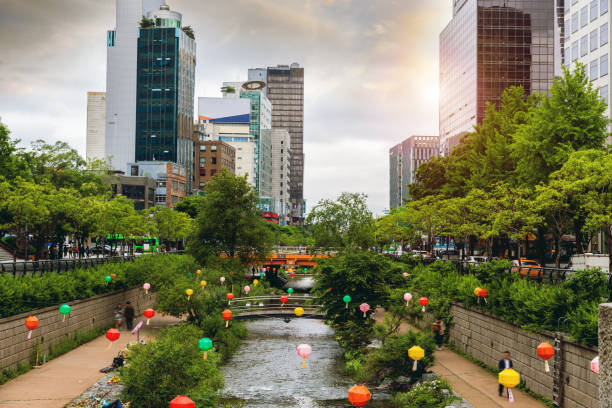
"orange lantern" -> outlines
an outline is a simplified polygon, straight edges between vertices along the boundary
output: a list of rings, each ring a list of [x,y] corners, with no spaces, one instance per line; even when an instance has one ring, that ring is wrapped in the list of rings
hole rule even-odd
[[[349,400],[354,406],[359,407],[364,407],[371,398],[371,394],[369,390],[365,386],[361,385],[355,385],[349,390],[348,395]]]
[[[116,278],[116,274],[115,273],[111,273],[110,275],[113,280],[117,279]]]
[[[37,328],[39,324],[39,320],[35,317],[34,316],[30,316],[25,319],[25,325],[29,330],[29,332],[27,338],[30,339],[32,334],[32,331],[36,328]]]
[[[170,402],[170,408],[195,408],[195,402],[193,401],[188,397],[186,396],[180,395],[176,397]]]
[[[550,371],[549,367],[548,360],[554,356],[554,349],[550,343],[546,342],[542,342],[537,348],[537,352],[538,356],[545,360],[545,372],[549,372]]]
[[[228,293],[226,296],[226,297],[228,300],[228,305],[230,304],[231,300],[235,299],[234,298],[234,294],[232,293]]]
[[[106,331],[106,337],[110,342],[107,348],[110,349],[112,345],[113,342],[119,339],[120,335],[120,333],[117,329],[113,328],[110,329]]]
[[[147,323],[145,324],[149,325],[150,321],[150,319],[154,317],[155,313],[154,309],[150,308],[148,308],[144,310],[143,314],[147,319]]]
[[[488,290],[485,288],[481,288],[478,293],[479,298],[479,302],[481,297],[487,304],[487,300],[486,299],[488,295]]]
[[[231,320],[233,316],[232,310],[226,309],[222,312],[222,316],[225,321],[226,319],[226,328],[227,328],[229,324],[229,320]]]

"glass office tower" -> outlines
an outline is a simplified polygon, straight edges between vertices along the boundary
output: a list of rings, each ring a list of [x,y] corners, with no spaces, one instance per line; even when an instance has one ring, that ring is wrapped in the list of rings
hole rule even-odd
[[[561,55],[560,41],[555,41],[555,33],[563,33],[563,20],[558,18],[558,6],[552,0],[455,0],[453,18],[440,35],[440,104],[439,109],[440,123],[441,153],[446,156],[465,134],[471,131],[474,125],[481,122],[488,102],[498,104],[505,89],[512,85],[523,86],[527,93],[548,92],[553,82],[555,71],[555,54]]]
[[[193,111],[196,45],[190,30],[184,31],[181,26],[182,14],[170,10],[165,4],[157,11],[148,14],[150,27],[141,27],[138,39],[136,117],[136,161],[163,161],[177,163],[187,168],[187,192],[191,192],[194,178],[193,171]]]

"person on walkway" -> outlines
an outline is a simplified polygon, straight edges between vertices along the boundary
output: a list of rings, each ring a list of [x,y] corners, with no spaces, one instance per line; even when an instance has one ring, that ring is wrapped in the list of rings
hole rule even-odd
[[[63,254],[64,258],[67,258],[68,254],[68,248],[65,244],[64,246],[63,249]]]
[[[131,331],[132,329],[135,312],[135,311],[130,301],[127,301],[123,313],[126,323],[126,327],[128,331]]]
[[[503,356],[503,357],[498,363],[498,372],[501,372],[506,369],[513,368],[513,363],[511,359],[511,355],[509,351],[504,351]],[[498,391],[498,395],[501,397],[503,393],[504,387],[502,384],[499,384]]]
[[[123,315],[122,305],[118,304],[116,308],[114,310],[114,315],[115,327],[118,331],[120,329],[122,325]]]
[[[444,331],[444,325],[441,319],[437,318],[434,322],[432,326],[432,331],[434,335],[437,350],[442,350],[442,346]]]

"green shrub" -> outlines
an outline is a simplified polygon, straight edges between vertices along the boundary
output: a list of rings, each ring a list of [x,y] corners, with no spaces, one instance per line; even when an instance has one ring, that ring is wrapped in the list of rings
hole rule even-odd
[[[398,393],[393,396],[393,405],[398,408],[443,408],[455,402],[460,401],[460,398],[455,397],[450,386],[446,381],[436,380],[435,381],[427,382],[417,385],[409,392],[405,393]]]

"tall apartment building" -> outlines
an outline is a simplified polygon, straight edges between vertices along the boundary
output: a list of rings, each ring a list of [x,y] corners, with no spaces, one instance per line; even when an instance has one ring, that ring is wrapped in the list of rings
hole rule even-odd
[[[440,71],[439,128],[441,140],[441,154],[447,155],[463,136],[483,119],[487,102],[498,104],[505,89],[513,85],[522,85],[528,94],[534,92],[547,93],[552,85],[555,72],[555,55],[563,57],[560,42],[563,32],[563,19],[559,18],[559,8],[555,0],[453,0],[453,18],[440,35]]]
[[[86,157],[88,160],[93,159],[105,160],[105,126],[106,104],[106,92],[87,92],[87,119],[86,142]]]
[[[265,83],[265,92],[272,105],[272,129],[287,129],[291,137],[291,173],[290,194],[292,206],[292,223],[302,223],[305,210],[305,206],[303,194],[304,166],[303,136],[304,130],[304,69],[296,63],[290,65],[280,65],[273,67],[249,69],[248,77],[250,81],[261,81]]]
[[[409,137],[402,142],[392,147],[389,152],[390,174],[390,208],[395,208],[401,206],[404,200],[410,199],[408,192],[408,185],[414,183],[417,169],[423,163],[439,155],[440,145],[440,136],[418,136],[414,135]]]
[[[187,191],[191,192],[194,175],[193,112],[194,108],[193,104],[195,81],[196,47],[192,32],[182,30],[182,14],[171,10],[165,3],[159,10],[148,12],[147,17],[152,25],[140,28],[137,44],[137,66],[135,152],[135,161],[166,161],[179,164],[187,170]]]
[[[275,211],[279,217],[279,223],[284,226],[291,223],[290,179],[290,135],[286,129],[273,129],[271,132],[272,158],[272,183],[271,194],[275,204]]]
[[[610,35],[611,15],[609,11],[609,0],[565,0],[564,6],[565,20],[565,63],[569,68],[573,68],[575,62],[579,62],[585,65],[587,74],[595,87],[599,89],[600,95],[608,104],[610,89]],[[608,108],[605,113],[609,117],[610,109]]]
[[[116,25],[114,29],[107,32],[106,108],[105,145],[105,154],[113,168],[124,171],[127,163],[135,161],[136,104],[137,62],[137,42],[139,35],[139,24],[142,18],[151,12],[159,9],[164,0],[116,0]]]

